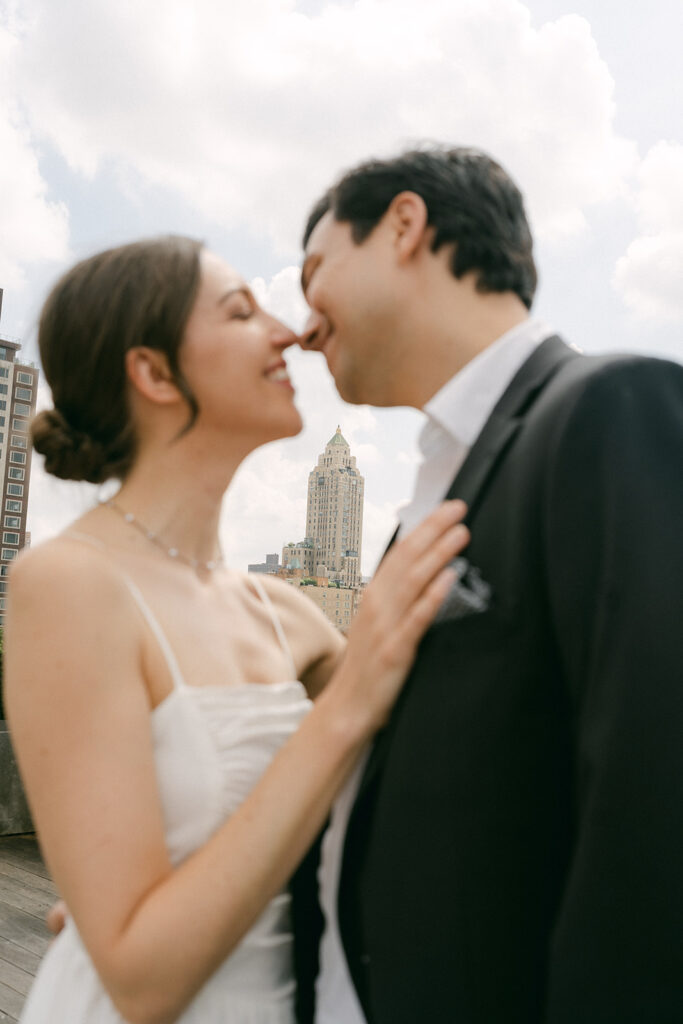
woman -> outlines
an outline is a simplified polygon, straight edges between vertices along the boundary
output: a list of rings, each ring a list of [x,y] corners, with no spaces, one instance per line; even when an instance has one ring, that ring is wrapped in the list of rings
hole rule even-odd
[[[446,565],[467,543],[461,502],[445,504],[387,556],[354,624],[348,646],[311,603],[277,580],[258,581],[223,565],[217,536],[222,496],[241,460],[261,443],[297,433],[301,426],[283,356],[295,335],[260,309],[241,276],[188,238],[168,238],[114,249],[79,264],[56,285],[42,312],[39,336],[42,361],[56,406],[33,421],[34,444],[56,476],[100,482],[115,476],[123,482],[114,499],[91,510],[57,538],[21,556],[12,573],[7,634],[7,695],[13,738],[48,865],[73,915],[43,963],[22,1019],[28,1024],[89,1024],[185,1022],[252,1024],[292,1024],[294,1011],[287,881],[326,818],[331,802],[365,744],[386,718],[412,660],[415,648],[453,581]]]

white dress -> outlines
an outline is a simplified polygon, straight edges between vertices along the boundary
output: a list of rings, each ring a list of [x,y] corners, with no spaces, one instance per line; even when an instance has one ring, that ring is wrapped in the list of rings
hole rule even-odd
[[[276,752],[296,729],[312,705],[292,666],[292,680],[270,684],[246,684],[204,687],[185,684],[168,641],[136,586],[128,580],[130,590],[163,650],[174,682],[173,692],[150,714],[155,761],[164,814],[166,841],[172,863],[176,866],[209,838],[245,798],[267,768]],[[293,972],[289,893],[285,889],[270,902],[253,927],[177,1020],[185,1024],[294,1024],[294,1006],[295,984]],[[43,959],[20,1020],[22,1024],[124,1024],[101,983],[73,923],[70,919]],[[268,609],[279,641],[292,664],[292,658],[277,615],[260,581],[250,578]]]

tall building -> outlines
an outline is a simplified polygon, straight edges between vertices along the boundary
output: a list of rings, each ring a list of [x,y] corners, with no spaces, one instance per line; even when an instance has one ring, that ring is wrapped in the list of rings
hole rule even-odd
[[[338,426],[336,432],[327,444],[323,453],[319,456],[317,465],[309,475],[306,529],[306,539],[312,543],[315,550],[316,575],[321,575],[317,567],[324,566],[331,579],[353,588],[361,584],[360,558],[361,558],[364,480],[356,466],[356,459],[350,453],[349,445]]]
[[[364,488],[364,480],[356,466],[356,459],[351,455],[349,446],[338,426],[335,435],[330,439],[309,476],[305,540],[296,543],[290,542],[282,548],[282,563],[276,574],[292,585],[301,588],[301,592],[318,605],[327,617],[342,631],[348,628],[361,598],[362,580],[360,569]],[[260,564],[249,567],[250,571],[264,571]]]
[[[8,567],[19,551],[31,539],[26,528],[31,462],[31,448],[28,430],[30,420],[35,412],[39,371],[35,366],[23,363],[16,357],[22,346],[16,341],[0,334],[0,479],[2,483],[2,507],[3,525],[0,552],[0,626],[4,623]],[[0,317],[2,308],[2,289],[0,289]]]

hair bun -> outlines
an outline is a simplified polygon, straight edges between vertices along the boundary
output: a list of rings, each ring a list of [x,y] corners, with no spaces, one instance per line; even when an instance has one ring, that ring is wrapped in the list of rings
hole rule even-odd
[[[48,473],[63,479],[101,483],[108,475],[109,457],[103,445],[92,437],[74,428],[57,409],[40,411],[31,422],[31,432],[34,449],[45,457],[45,468]]]

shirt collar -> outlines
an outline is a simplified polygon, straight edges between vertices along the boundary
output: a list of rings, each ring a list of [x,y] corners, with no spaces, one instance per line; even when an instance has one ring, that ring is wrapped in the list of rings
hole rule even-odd
[[[418,438],[418,445],[424,457],[431,456],[454,439],[467,447],[471,447],[500,398],[517,371],[539,344],[553,333],[552,329],[539,319],[529,318],[505,333],[476,356],[446,383],[428,402],[423,409],[427,419]]]

